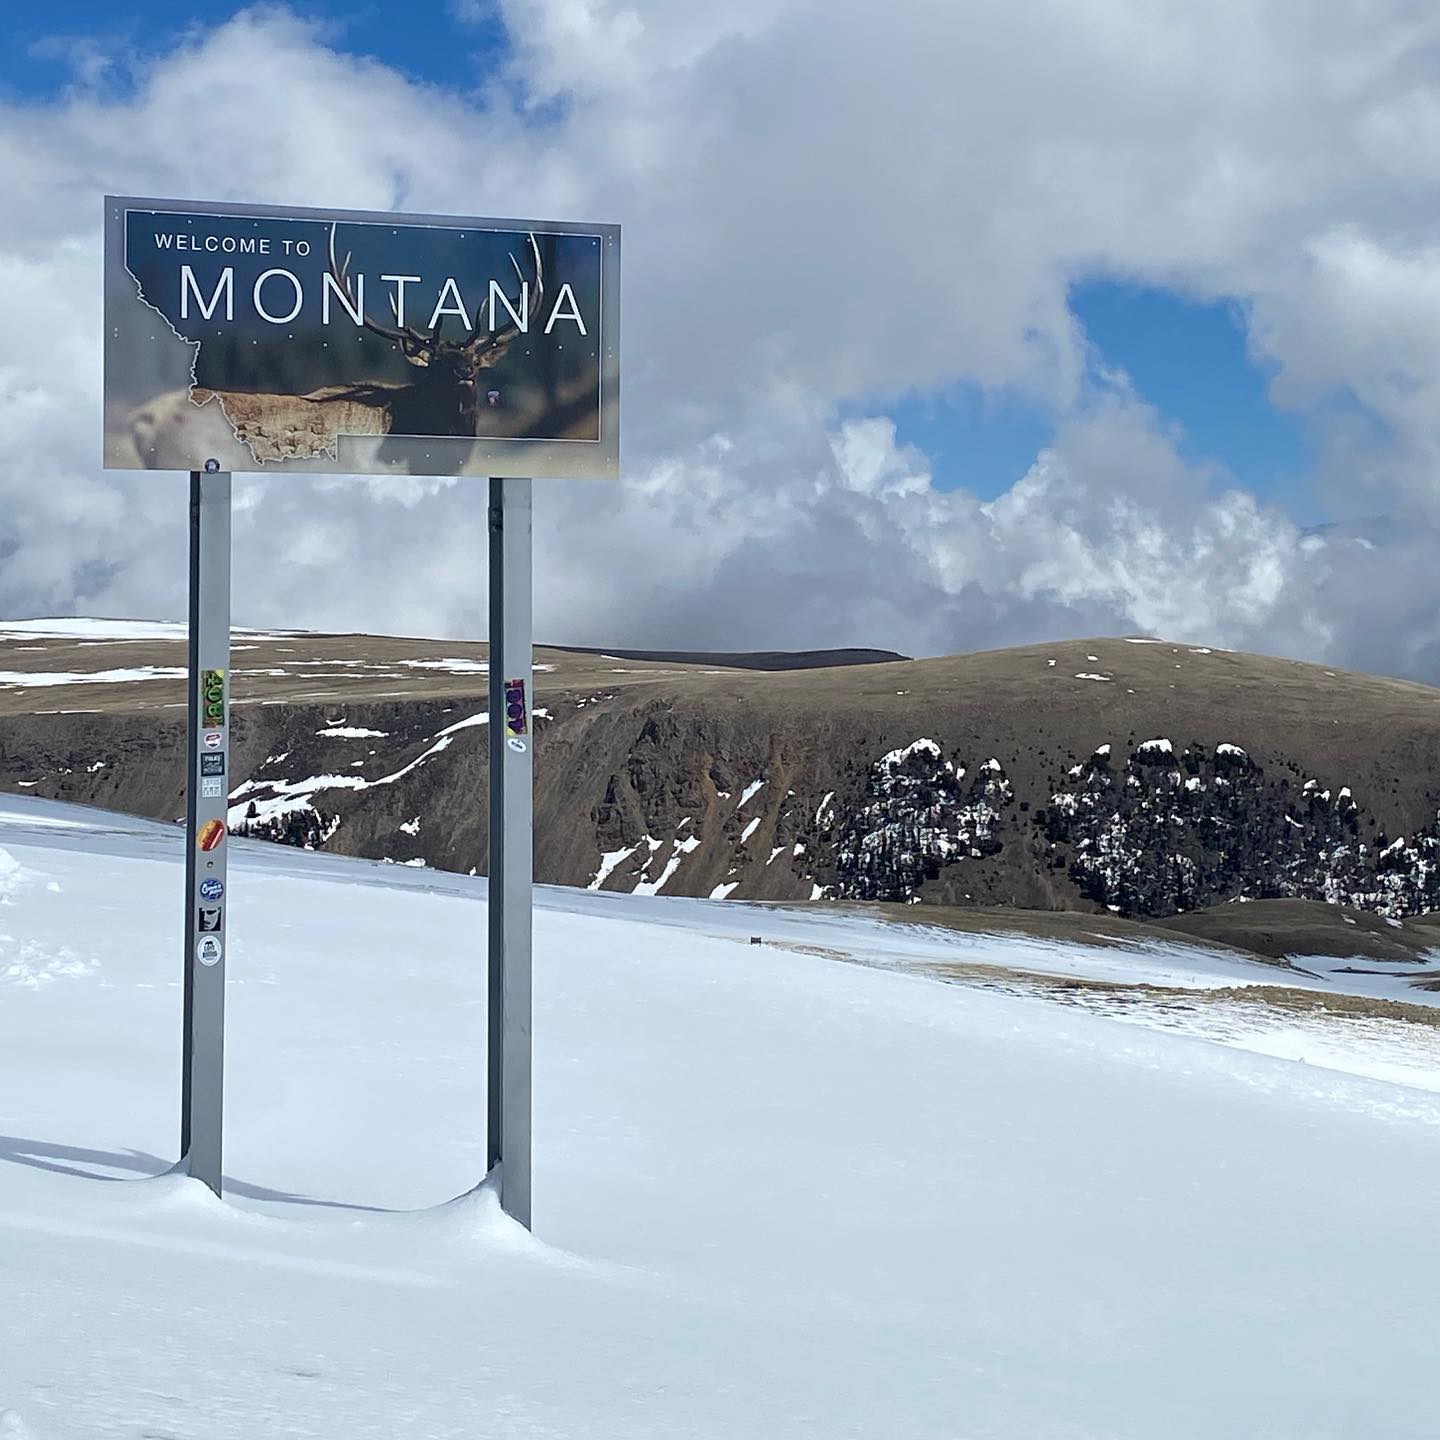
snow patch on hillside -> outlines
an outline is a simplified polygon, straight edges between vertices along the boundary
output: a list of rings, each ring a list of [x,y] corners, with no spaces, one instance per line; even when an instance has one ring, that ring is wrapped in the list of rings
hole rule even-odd
[[[0,670],[0,688],[34,688],[91,684],[110,684],[133,683],[159,679],[183,678],[186,674],[185,668],[160,666],[125,667],[89,672],[59,671],[39,671],[33,672]]]
[[[37,619],[0,621],[0,638],[27,638],[73,640],[95,642],[134,642],[168,640],[186,641],[189,627],[185,622],[174,622],[120,619],[54,617]],[[247,629],[243,627],[233,627],[230,634],[249,640],[269,640],[294,638],[302,632]]]
[[[489,666],[487,662],[460,657],[445,657],[432,659],[404,659],[394,662],[407,669],[438,670],[453,674],[488,674]]]
[[[488,709],[472,715],[451,724],[437,732],[436,739],[447,737],[468,729],[488,725],[490,719]]]
[[[655,881],[642,878],[636,884],[632,892],[637,895],[654,895],[660,893],[678,869],[685,856],[697,849],[701,843],[699,838],[693,835],[682,839],[677,837],[672,843],[672,852]],[[655,853],[663,847],[663,842],[652,840],[647,836],[645,840],[652,852],[651,860],[646,862],[645,870],[647,871]]]
[[[637,850],[639,843],[602,854],[600,864],[586,888],[598,892],[614,870]]]

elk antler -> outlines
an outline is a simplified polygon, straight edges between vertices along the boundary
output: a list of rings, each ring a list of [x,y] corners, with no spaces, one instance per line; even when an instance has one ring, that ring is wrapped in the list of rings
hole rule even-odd
[[[328,252],[330,274],[353,308],[359,309],[362,325],[372,332],[398,345],[406,359],[417,365],[429,365],[436,354],[443,350],[467,354],[479,369],[494,364],[520,331],[514,319],[503,329],[488,334],[480,329],[479,321],[484,302],[476,313],[474,334],[468,339],[460,342],[441,340],[440,332],[446,317],[442,316],[427,334],[409,326],[393,329],[371,320],[358,303],[348,275],[351,253],[347,251],[343,262],[336,262],[336,222],[331,222]],[[525,299],[527,317],[539,307],[544,287],[543,262],[535,236],[531,232],[528,237],[535,268],[535,284],[526,296],[527,281],[513,253],[509,257],[521,286],[519,299]],[[390,304],[398,326],[400,318],[397,300],[392,294]]]
[[[471,354],[478,368],[488,367],[496,362],[520,332],[518,324],[512,319],[503,329],[487,334],[480,329],[478,310],[474,334],[458,346]],[[527,237],[534,264],[535,277],[533,287],[527,291],[527,282],[519,263],[511,253],[509,258],[520,283],[520,299],[525,300],[527,321],[538,312],[544,292],[544,275],[542,258],[535,235],[532,231]],[[487,302],[490,295],[487,286]]]
[[[343,264],[336,264],[336,223],[332,221],[329,238],[329,272],[352,306],[360,308],[361,322],[365,328],[399,345],[406,359],[421,365],[428,364],[437,344],[443,317],[427,336],[407,326],[396,331],[371,320],[359,306],[351,287],[348,274],[351,252],[347,251]],[[398,325],[400,316],[397,301],[392,294],[389,301]]]

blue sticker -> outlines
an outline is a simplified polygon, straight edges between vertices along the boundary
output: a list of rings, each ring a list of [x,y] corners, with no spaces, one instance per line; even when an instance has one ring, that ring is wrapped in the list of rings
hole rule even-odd
[[[216,877],[207,877],[200,882],[199,893],[201,898],[208,901],[217,901],[223,897],[225,889],[224,883]]]

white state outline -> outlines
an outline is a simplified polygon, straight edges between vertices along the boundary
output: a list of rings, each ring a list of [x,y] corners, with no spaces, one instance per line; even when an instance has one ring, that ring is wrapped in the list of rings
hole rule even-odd
[[[582,229],[558,229],[541,226],[513,229],[485,223],[467,225],[406,220],[397,215],[399,225],[383,219],[345,220],[335,215],[329,223],[336,224],[463,232],[476,231],[495,235],[572,236],[595,239],[597,246],[598,290],[597,295],[597,439],[587,440],[545,436],[495,436],[399,435],[395,439],[438,442],[552,444],[604,446],[605,363],[604,358],[605,284],[605,235]],[[199,386],[195,371],[202,342],[182,335],[159,306],[146,297],[143,285],[129,266],[128,219],[132,215],[260,221],[271,220],[324,224],[324,211],[316,211],[313,222],[286,212],[238,214],[234,212],[202,209],[182,210],[144,209],[123,205],[120,214],[120,258],[125,272],[135,284],[139,301],[155,312],[180,342],[193,347],[187,398],[197,411],[210,402],[194,402],[193,391]],[[269,463],[284,465],[288,460],[308,457],[278,457],[272,461],[260,457],[250,441],[243,439],[225,409],[220,391],[210,391],[237,443],[243,444],[259,467]],[[333,447],[313,451],[340,465],[339,442],[342,437],[354,440],[387,440],[391,435],[374,436],[335,430]]]

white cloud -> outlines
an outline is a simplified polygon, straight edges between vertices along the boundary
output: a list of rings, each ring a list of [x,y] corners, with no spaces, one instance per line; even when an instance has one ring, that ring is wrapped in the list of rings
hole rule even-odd
[[[1033,0],[1001,6],[758,0],[705,8],[680,0],[531,0],[501,6],[516,49],[510,71],[469,100],[331,51],[317,32],[280,11],[256,11],[186,40],[138,73],[132,94],[77,91],[53,105],[0,107],[0,180],[12,202],[0,218],[0,612],[178,613],[183,607],[183,478],[104,475],[99,468],[99,197],[102,191],[618,220],[626,226],[625,481],[619,488],[548,482],[537,489],[537,626],[545,636],[583,643],[742,646],[878,644],[924,652],[1135,628],[1440,677],[1434,486],[1440,377],[1439,18],[1403,0],[1339,0],[1317,12],[1279,0],[1227,0],[1159,12],[1145,0]],[[237,613],[251,622],[475,633],[483,621],[484,493],[472,483],[237,479]],[[1316,413],[1320,482],[1342,514],[1393,508],[1404,523],[1370,552],[1343,532],[1311,537],[1210,468],[1182,459],[1178,437],[1118,376],[1101,376],[1065,300],[1072,280],[1105,274],[1243,301],[1279,402]],[[928,457],[897,445],[886,411],[898,396],[960,383],[1026,397],[1055,416],[1056,438],[995,502],[933,488]]]

